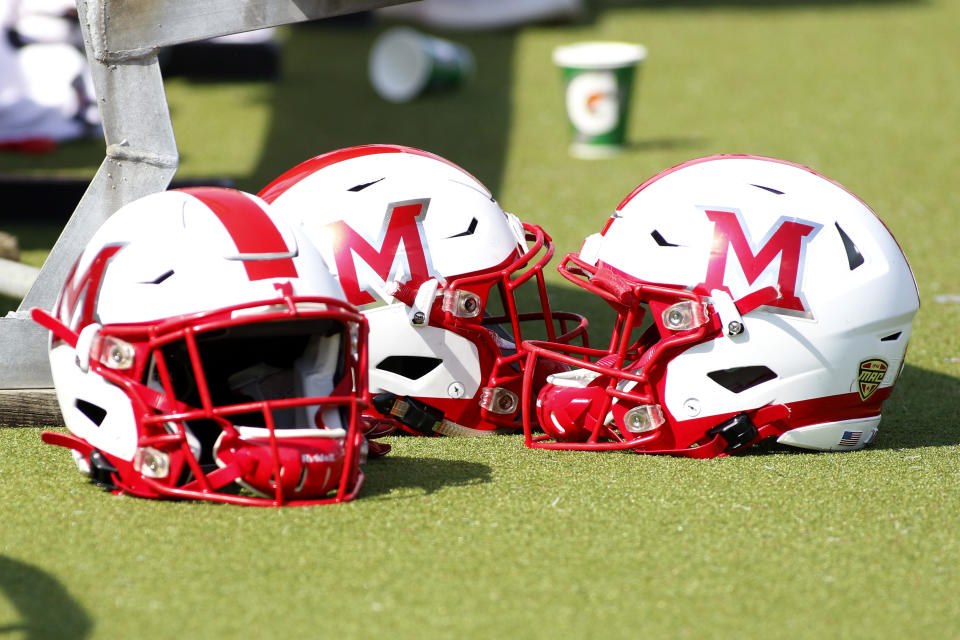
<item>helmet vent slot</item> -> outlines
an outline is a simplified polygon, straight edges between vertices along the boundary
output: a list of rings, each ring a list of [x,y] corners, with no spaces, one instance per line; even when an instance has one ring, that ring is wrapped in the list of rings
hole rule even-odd
[[[474,234],[478,224],[478,221],[476,217],[474,217],[469,224],[467,230],[448,237],[452,238],[468,236]]]
[[[106,410],[92,403],[78,398],[75,402],[76,408],[95,424],[97,427],[101,426],[107,414]]]
[[[864,262],[864,258],[850,237],[845,233],[838,223],[834,223],[843,243],[848,261],[849,267],[851,271],[862,265]]]
[[[777,377],[777,374],[765,366],[748,366],[714,371],[707,374],[712,380],[733,393],[739,393]]]
[[[900,337],[902,332],[897,332],[883,337],[879,340],[884,342],[897,341]]]
[[[384,359],[377,365],[377,369],[387,371],[401,376],[411,380],[416,380],[426,375],[438,367],[443,361],[437,358],[417,356],[401,356],[389,356]]]
[[[778,190],[774,188],[761,185],[757,184],[750,185],[777,195],[784,195],[785,192]]]
[[[654,230],[651,232],[651,236],[657,244],[658,246],[665,247],[675,247],[680,246],[666,240],[658,230]]]
[[[150,284],[160,284],[170,277],[174,275],[174,270],[170,269],[153,280],[148,283]]]
[[[353,192],[358,192],[364,190],[364,189],[385,179],[385,177],[366,183],[358,184],[348,189],[348,191]]]

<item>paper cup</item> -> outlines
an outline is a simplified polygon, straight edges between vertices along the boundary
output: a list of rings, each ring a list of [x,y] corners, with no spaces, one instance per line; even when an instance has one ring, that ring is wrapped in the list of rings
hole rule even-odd
[[[472,74],[474,65],[472,54],[467,48],[459,44],[427,35],[405,27],[396,27],[385,32],[374,42],[368,62],[368,70],[371,83],[377,93],[385,100],[396,103],[407,102],[425,93],[460,88]]]
[[[584,42],[558,47],[553,52],[553,62],[561,68],[564,80],[566,109],[573,137],[569,153],[580,158],[601,158],[615,155],[623,149],[626,135],[629,105],[636,68],[646,57],[646,49],[641,45],[618,42]]]

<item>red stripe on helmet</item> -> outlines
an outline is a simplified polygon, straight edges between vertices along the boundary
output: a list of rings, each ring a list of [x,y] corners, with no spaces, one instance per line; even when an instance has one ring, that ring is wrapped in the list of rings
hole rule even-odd
[[[291,250],[273,221],[256,202],[241,192],[231,189],[211,187],[185,188],[181,190],[203,202],[218,218],[232,238],[239,254],[253,256],[268,254],[289,254]],[[251,281],[271,278],[298,277],[294,261],[289,257],[262,259],[242,259],[243,264]]]
[[[259,197],[271,203],[293,186],[310,175],[328,166],[350,159],[371,155],[389,153],[402,153],[430,158],[444,163],[462,172],[478,183],[482,183],[458,165],[438,155],[422,150],[401,145],[387,144],[373,144],[340,149],[316,156],[303,162],[284,173],[273,181],[258,193]]]
[[[748,154],[717,154],[709,156],[692,159],[671,167],[651,177],[638,186],[617,206],[616,210],[620,211],[640,192],[653,183],[670,174],[690,166],[720,160],[735,159],[760,160],[795,167],[824,179],[839,187],[858,200],[867,208],[874,212],[861,198],[836,181],[804,165],[786,160],[764,156]]]

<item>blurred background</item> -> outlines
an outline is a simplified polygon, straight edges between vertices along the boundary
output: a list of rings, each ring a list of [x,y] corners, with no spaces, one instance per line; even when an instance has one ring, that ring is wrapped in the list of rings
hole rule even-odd
[[[924,299],[947,292],[958,279],[957,267],[939,258],[952,252],[955,233],[910,233],[919,216],[928,228],[952,229],[959,196],[951,187],[960,164],[960,78],[955,29],[960,20],[960,3],[931,0],[689,0],[684,2],[607,0],[534,0],[524,9],[524,3],[433,1],[285,27],[225,44],[218,57],[213,47],[176,48],[162,54],[168,100],[180,153],[179,181],[224,184],[255,192],[292,166],[312,156],[341,147],[378,142],[412,145],[450,158],[485,182],[506,209],[542,226],[555,238],[558,256],[578,249],[585,235],[599,230],[618,202],[645,178],[686,159],[717,153],[747,153],[775,156],[806,164],[846,185],[870,204],[898,237],[915,269]],[[589,161],[571,158],[561,75],[550,59],[555,46],[586,40],[613,40],[644,44],[650,53],[636,72],[625,151],[612,159]],[[22,261],[39,265],[104,156],[104,144],[95,132],[44,151],[0,151],[0,229],[17,236]],[[372,88],[366,67],[373,44],[386,30],[404,24],[466,46],[474,56],[475,73],[459,90],[431,93],[402,104],[386,102]],[[573,291],[557,285],[558,306],[574,304]],[[16,300],[5,298],[3,310],[15,308]]]

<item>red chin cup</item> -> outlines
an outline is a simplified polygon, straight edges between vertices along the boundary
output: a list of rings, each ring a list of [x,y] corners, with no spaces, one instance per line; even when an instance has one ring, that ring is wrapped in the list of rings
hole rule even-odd
[[[361,419],[365,440],[366,438],[368,458],[376,458],[384,456],[391,451],[392,447],[390,444],[376,441],[377,438],[385,437],[391,435],[399,428],[401,428],[395,420],[391,418],[383,418],[365,415]]]
[[[277,478],[279,474],[279,491],[285,499],[309,500],[322,498],[337,487],[343,467],[345,452],[341,440],[336,438],[300,437],[277,437],[276,442],[276,459],[274,455],[274,447],[268,435],[254,436],[225,435],[215,453],[218,463],[224,466],[236,465],[239,471],[238,482],[265,496],[272,497],[278,494]]]
[[[540,425],[544,432],[559,442],[588,442],[597,423],[597,416],[593,415],[604,402],[606,394],[603,386],[576,387],[562,386],[547,383],[537,396],[537,414]]]
[[[532,389],[534,395],[539,395],[540,391],[551,385],[547,382],[548,376],[569,371],[571,367],[565,363],[549,358],[538,358],[535,363],[533,374]]]

